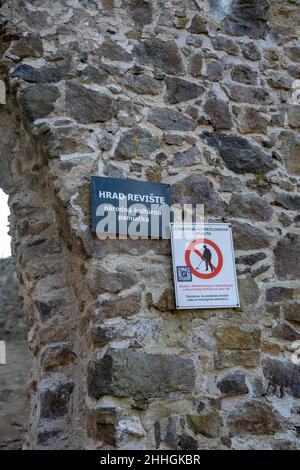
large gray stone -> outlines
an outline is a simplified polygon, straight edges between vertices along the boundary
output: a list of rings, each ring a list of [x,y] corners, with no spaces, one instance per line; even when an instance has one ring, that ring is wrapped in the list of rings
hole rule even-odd
[[[267,133],[268,125],[268,119],[252,107],[246,105],[239,114],[239,128],[240,132],[244,134],[251,133]]]
[[[207,33],[207,20],[198,14],[193,17],[190,25],[188,29],[189,32],[193,34],[198,34]]]
[[[172,191],[174,200],[175,203],[184,204],[204,204],[205,206],[204,210],[208,213],[212,213],[215,215],[220,215],[224,214],[225,204],[220,197],[218,193],[214,191],[213,183],[209,179],[204,176],[192,175],[173,185]]]
[[[169,77],[166,79],[167,93],[167,101],[172,104],[178,103],[182,101],[187,101],[196,98],[202,94],[205,90],[202,86],[190,81],[175,77]]]
[[[174,157],[173,158],[173,165],[176,167],[183,167],[192,165],[196,163],[200,163],[201,156],[199,151],[197,147],[193,146],[184,151],[175,153]]]
[[[246,36],[254,39],[263,38],[266,36],[268,29],[267,16],[269,5],[268,0],[251,0],[247,1],[243,0],[234,0],[230,3],[230,7],[227,15],[222,24],[222,28],[224,32],[237,36]]]
[[[142,27],[147,24],[151,23],[152,19],[152,7],[151,2],[143,0],[123,0],[122,2],[128,9],[128,10],[134,21],[138,26]]]
[[[59,373],[54,374],[50,374],[44,377],[41,381],[39,386],[40,406],[41,407],[40,414],[41,418],[56,418],[65,415],[68,411],[68,407],[70,396],[72,392],[74,387],[74,382],[66,378],[63,374]]]
[[[101,52],[102,56],[109,59],[113,61],[123,61],[127,62],[131,60],[131,57],[129,53],[125,50],[118,44],[115,42],[109,40],[105,40],[101,45]]]
[[[249,389],[246,383],[246,374],[242,371],[238,370],[228,374],[217,382],[217,386],[221,392],[223,396],[232,396],[240,394],[245,394],[249,392]]]
[[[272,216],[274,211],[266,200],[260,197],[253,193],[239,194],[234,193],[230,199],[229,210],[229,215],[240,218],[247,218],[253,220],[261,221],[265,221],[270,220]]]
[[[290,299],[292,298],[294,293],[294,289],[285,287],[279,287],[273,287],[269,288],[266,292],[266,301],[271,302],[279,302],[283,300]]]
[[[299,211],[300,209],[300,196],[296,194],[286,193],[275,193],[275,201],[276,205],[278,205],[288,210],[295,211]]]
[[[238,283],[239,287],[240,302],[242,307],[249,305],[257,304],[256,303],[259,297],[260,292],[257,284],[253,278],[249,275],[242,279],[239,279]]]
[[[56,86],[44,84],[36,84],[28,86],[21,94],[20,97],[21,106],[22,105],[26,116],[31,120],[33,120],[45,117],[53,111],[54,105],[56,101],[60,95],[58,88]]]
[[[269,246],[271,241],[271,237],[257,227],[254,226],[247,223],[242,223],[234,220],[233,225],[233,231],[234,245],[235,249],[244,250],[250,250],[263,248]]]
[[[274,394],[282,396],[286,393],[291,395],[296,398],[300,398],[300,365],[294,365],[292,361],[283,361],[278,359],[272,358],[266,358],[263,362],[263,371],[265,378],[267,382],[268,389],[267,390],[270,395]]]
[[[298,280],[300,276],[299,249],[300,251],[300,235],[295,233],[288,233],[283,239],[279,240],[276,247],[274,251],[275,259],[275,271],[279,279],[293,279]]]
[[[224,36],[217,36],[212,39],[212,44],[215,49],[224,51],[225,52],[232,55],[238,55],[239,51],[239,48],[236,42],[236,41]]]
[[[229,85],[228,88],[228,93],[231,99],[236,102],[241,103],[247,103],[255,105],[267,105],[273,103],[273,99],[271,95],[268,90],[261,87],[248,86],[240,85]]]
[[[66,85],[66,108],[72,118],[83,124],[94,122],[105,122],[116,116],[118,111],[118,106],[115,100],[109,96],[87,88],[83,86],[69,82]]]
[[[135,47],[133,52],[141,63],[150,64],[166,73],[173,75],[180,75],[184,73],[184,68],[181,57],[180,53],[175,42],[173,41],[163,41],[158,38],[149,38],[139,44]]]
[[[209,146],[213,147],[219,151],[220,155],[228,169],[240,174],[247,173],[253,173],[255,174],[260,173],[265,174],[272,170],[276,167],[271,157],[267,154],[258,146],[239,136],[233,135],[227,135],[216,133],[202,132],[201,137]]]
[[[138,158],[142,159],[147,158],[155,151],[159,149],[160,145],[158,137],[153,136],[150,132],[139,127],[137,127],[127,131],[122,135],[120,140],[116,148],[114,156],[116,158],[122,160]]]
[[[215,129],[231,129],[233,125],[231,115],[229,110],[228,103],[220,99],[214,97],[208,99],[204,105],[204,109],[211,123]]]
[[[136,74],[130,71],[124,76],[122,83],[126,86],[125,87],[139,94],[143,94],[156,95],[162,91],[163,83],[162,81],[157,79],[146,73]]]
[[[148,354],[142,350],[126,349],[119,350],[108,350],[102,358],[97,360],[94,364],[90,364],[88,372],[88,391],[90,396],[98,399],[105,395],[120,397],[151,398],[161,398],[166,397],[172,392],[187,392],[191,391],[194,385],[195,377],[195,372],[192,360],[173,355],[153,354]]]
[[[55,83],[60,81],[63,77],[63,71],[59,68],[55,66],[43,67],[38,69],[26,64],[21,63],[17,65],[11,75],[12,77],[21,79],[28,82],[37,83]]]
[[[284,131],[279,134],[278,139],[280,146],[280,150],[283,154],[286,165],[287,171],[292,174],[300,175],[300,160],[299,156],[300,152],[300,140],[299,136],[295,133],[287,131]]]
[[[250,66],[243,64],[237,64],[232,67],[231,74],[233,80],[239,82],[251,85],[255,85],[257,81],[257,72],[253,70]]]
[[[162,108],[154,108],[149,111],[148,117],[148,121],[163,130],[172,130],[191,131],[196,129],[196,123],[189,118],[183,114],[177,111],[172,109]]]
[[[116,293],[124,289],[127,289],[135,285],[137,280],[137,274],[134,268],[129,265],[121,264],[117,267],[115,272],[108,271],[104,266],[93,263],[90,268],[87,275],[87,284],[91,292],[95,295],[105,292]]]
[[[220,436],[222,431],[223,424],[223,420],[217,410],[213,410],[208,412],[203,412],[197,415],[186,415],[187,422],[189,426],[195,434],[201,434],[206,437],[211,438],[216,438]]]
[[[261,55],[260,51],[254,42],[251,42],[247,41],[241,45],[242,55],[243,53],[244,58],[248,59],[252,61],[257,61],[261,59]]]

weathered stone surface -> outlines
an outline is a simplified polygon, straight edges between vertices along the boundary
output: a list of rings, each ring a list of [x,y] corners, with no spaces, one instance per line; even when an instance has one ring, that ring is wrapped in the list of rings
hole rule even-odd
[[[275,193],[275,204],[280,206],[288,210],[293,211],[299,211],[300,209],[300,196],[296,194],[284,193]]]
[[[215,438],[219,437],[222,431],[223,421],[220,415],[217,410],[215,410],[208,412],[204,412],[200,414],[196,415],[186,415],[187,422],[189,426],[195,434],[201,434],[206,437],[211,438]]]
[[[261,329],[251,329],[247,330],[239,328],[240,327],[231,326],[229,327],[221,327],[217,328],[215,333],[217,340],[217,345],[219,349],[239,349],[237,350],[257,349],[260,344]]]
[[[260,365],[260,350],[236,350],[218,349],[215,353],[214,361],[214,365],[216,369],[220,369],[237,366],[250,367],[256,367]]]
[[[288,111],[288,119],[289,125],[293,128],[299,128],[300,126],[300,105],[292,105],[294,106],[289,106]]]
[[[272,335],[276,338],[291,342],[292,342],[296,341],[300,339],[300,333],[291,325],[286,322],[282,322],[272,329]]]
[[[194,175],[193,176],[189,176],[180,182],[175,184],[172,191],[174,200],[175,203],[188,204],[204,204],[206,213],[212,213],[220,215],[224,213],[225,204],[220,197],[214,190],[213,184],[211,183],[207,177]]]
[[[266,358],[263,362],[263,370],[265,378],[267,382],[268,388],[268,393],[277,395],[282,396],[286,393],[298,398],[300,397],[300,367],[292,363],[292,361],[282,361],[278,359]]]
[[[266,301],[273,302],[279,302],[286,299],[290,299],[292,298],[294,293],[294,289],[285,287],[272,287],[266,291]]]
[[[277,275],[279,279],[298,279],[300,275],[300,265],[298,262],[298,255],[300,247],[300,235],[295,233],[288,233],[283,239],[279,240],[276,247],[274,251],[275,259],[275,270]]]
[[[27,37],[20,38],[16,41],[13,41],[9,49],[10,54],[15,55],[22,59],[30,57],[38,58],[43,55],[43,46],[42,39],[38,37],[32,36],[25,36]]]
[[[147,158],[155,151],[159,149],[159,139],[151,134],[150,132],[139,127],[126,131],[123,135],[122,135],[118,144],[115,151],[114,158],[122,160],[128,160],[136,158]]]
[[[147,39],[134,48],[134,52],[138,59],[142,63],[151,64],[166,73],[173,75],[180,75],[184,73],[184,69],[181,57],[178,49],[174,41],[165,42],[160,39],[156,38],[150,38],[152,39]]]
[[[183,114],[177,111],[172,109],[162,108],[154,108],[149,111],[148,117],[148,121],[163,130],[170,130],[179,131],[177,130],[186,131],[190,131],[195,129],[196,125],[193,121]]]
[[[174,289],[170,288],[166,288],[163,292],[158,298],[157,300],[153,300],[153,297],[151,293],[147,294],[148,305],[156,307],[158,310],[163,311],[171,311],[175,309],[175,294]]]
[[[239,287],[240,302],[242,307],[249,305],[252,305],[256,303],[259,297],[260,292],[257,284],[254,280],[249,274],[245,278],[239,279],[238,283]]]
[[[224,66],[222,62],[218,60],[214,60],[207,63],[206,66],[205,78],[212,81],[219,81],[223,78]]]
[[[251,0],[250,2],[242,0],[235,0],[231,3],[229,12],[223,23],[223,30],[228,34],[239,36],[247,36],[254,39],[263,38],[266,36],[268,30],[267,19],[267,14],[269,6],[267,0]]]
[[[232,67],[231,78],[235,81],[251,85],[255,85],[257,81],[257,72],[253,70],[250,66],[242,64],[237,64]]]
[[[270,404],[265,401],[255,400],[245,400],[240,402],[239,402],[234,410],[230,412],[228,418],[231,431],[237,434],[243,434],[247,433],[254,434],[273,434],[284,429],[284,421],[279,414]]]
[[[231,129],[233,124],[232,121],[228,105],[228,103],[224,101],[217,98],[209,98],[204,105],[204,109],[208,116],[211,123],[215,129]]]
[[[111,96],[101,94],[91,89],[70,82],[66,84],[66,107],[72,118],[83,124],[91,122],[104,122],[109,120],[116,115],[118,111],[118,107],[115,100],[110,97]]]
[[[197,450],[198,448],[198,441],[191,436],[190,436],[186,434],[182,434],[180,437],[179,444],[180,449],[185,450]]]
[[[260,229],[249,224],[235,221],[233,223],[233,231],[234,243],[235,249],[246,250],[258,249],[263,248],[269,245],[271,241],[271,237],[264,232]]]
[[[283,307],[284,315],[285,319],[289,321],[298,322],[300,322],[300,303],[292,303]]]
[[[287,70],[288,74],[294,78],[299,79],[300,77],[300,65],[290,65]]]
[[[88,280],[88,285],[91,292],[96,295],[100,294],[104,291],[112,293],[116,293],[124,289],[127,289],[135,285],[137,278],[137,274],[135,270],[132,266],[124,264],[117,266],[116,271],[109,271],[101,265],[98,266],[96,262],[91,265],[91,266],[87,276]]]
[[[265,89],[252,86],[237,85],[233,85],[228,87],[228,92],[231,99],[236,102],[241,103],[247,103],[255,105],[265,105],[273,103],[273,99],[269,92]]]
[[[127,62],[131,60],[131,57],[129,53],[125,50],[118,44],[117,43],[112,41],[107,40],[102,43],[101,48],[101,55],[104,57],[113,61],[123,61]]]
[[[225,36],[217,36],[212,39],[212,44],[215,49],[224,51],[225,52],[232,55],[238,55],[239,53],[239,48],[236,42],[233,40]]]
[[[40,401],[41,405],[40,416],[43,418],[55,418],[63,416],[67,413],[70,397],[74,387],[73,381],[67,379],[64,375],[59,373],[56,373],[45,376],[40,383],[39,389]]]
[[[41,360],[42,366],[46,369],[53,369],[58,366],[66,365],[72,362],[76,359],[76,355],[73,349],[71,344],[67,342],[62,342],[60,343],[54,343],[50,345],[44,349],[41,355]]]
[[[98,309],[98,315],[101,319],[112,318],[120,316],[120,317],[125,318],[138,313],[141,307],[141,298],[140,294],[134,294],[124,295],[113,297],[107,300],[103,299]]]
[[[191,23],[188,29],[189,32],[193,34],[197,34],[206,33],[208,32],[207,27],[207,23],[206,19],[199,15],[195,15],[192,19]]]
[[[115,446],[117,442],[117,429],[119,422],[121,418],[121,413],[119,409],[110,407],[102,408],[101,407],[88,411],[88,424],[87,428],[89,436],[97,440],[99,440],[108,445]]]
[[[29,65],[25,64],[18,64],[14,70],[11,75],[12,77],[21,79],[28,82],[37,83],[54,83],[58,82],[62,79],[63,75],[62,71],[58,67],[52,66],[47,67],[35,68]]]
[[[148,354],[140,350],[109,350],[102,359],[97,360],[94,365],[90,364],[88,375],[88,390],[91,397],[98,398],[104,395],[110,395],[120,397],[126,396],[140,398],[160,398],[165,397],[173,391],[189,392],[193,388],[195,377],[195,373],[192,360],[171,355],[155,354]],[[135,373],[138,369],[139,374]]]
[[[285,50],[286,53],[289,58],[290,59],[295,62],[300,62],[300,47],[296,46],[289,46],[291,47],[286,47]]]
[[[202,72],[203,58],[201,53],[196,53],[191,57],[189,65],[189,71],[192,76],[197,78],[198,76],[199,78],[202,74]]]
[[[273,210],[267,201],[253,193],[243,194],[238,194],[234,193],[230,199],[229,210],[230,215],[235,217],[252,219],[250,220],[265,221],[270,220],[273,214]]]
[[[154,78],[150,75],[145,73],[140,74],[136,74],[131,72],[126,73],[122,83],[129,89],[133,91],[138,94],[155,95],[159,94],[162,90],[162,81],[158,80]]]
[[[221,157],[228,168],[237,173],[255,173],[259,172],[265,174],[275,168],[275,165],[269,155],[262,151],[260,147],[251,143],[247,140],[241,137],[234,135],[226,135],[218,133],[213,133],[205,132],[201,134],[201,138],[209,145],[215,148],[219,151]]]
[[[143,26],[152,22],[152,9],[151,2],[146,1],[142,0],[124,0],[123,2],[127,7],[135,23],[140,26]]]
[[[297,389],[291,390],[291,384],[298,384],[298,372],[279,373],[276,364],[271,364],[274,380],[263,375],[261,360],[275,359],[290,367],[294,340],[299,338],[299,276],[288,257],[299,258],[297,250],[287,256],[284,248],[276,257],[273,252],[277,242],[285,240],[286,231],[299,232],[299,108],[296,78],[300,78],[298,0],[228,0],[173,0],[153,2],[146,0],[49,2],[45,0],[20,2],[1,2],[1,91],[6,87],[6,104],[0,105],[0,184],[10,196],[12,238],[29,325],[29,339],[33,357],[29,426],[23,446],[27,449],[56,449],[91,448],[195,450],[199,448],[256,449],[297,448],[298,420],[295,409]],[[175,313],[169,240],[100,240],[90,231],[91,211],[89,182],[91,174],[171,183],[177,202],[205,203],[208,219],[232,222],[237,259],[241,309],[190,311]],[[270,381],[267,400],[287,419],[275,436],[255,427],[257,422],[251,406],[245,410],[236,393],[248,393],[248,402],[263,402]],[[0,447],[21,446],[20,405],[21,394],[0,411]],[[41,382],[49,377],[60,388],[57,373],[62,373],[61,383],[70,382],[76,385],[68,400],[59,401],[62,412],[41,417]],[[30,123],[22,98],[28,84],[25,80],[36,81],[56,91],[53,99],[46,96],[47,112],[37,103],[37,93],[29,96],[28,104],[41,112],[40,119]],[[19,380],[18,357],[8,355],[8,365],[0,368],[1,377],[0,406]],[[87,390],[88,362],[94,359],[99,366],[96,383],[101,386],[99,403]],[[232,409],[244,413],[237,425],[226,418]],[[283,278],[275,271],[279,256],[285,261]],[[65,94],[71,86],[80,88],[85,96]],[[15,323],[5,317],[4,330],[8,332]],[[199,135],[206,130],[211,138],[207,145]],[[221,328],[236,328],[239,332],[223,333],[218,337]],[[159,108],[155,123],[147,115]],[[10,432],[2,417],[9,415]],[[271,5],[266,22],[264,6]],[[22,413],[29,411],[24,400]],[[194,429],[186,420],[191,415]]]
[[[300,162],[299,158],[300,146],[300,139],[295,133],[284,131],[279,134],[280,150],[284,156],[285,164],[286,162],[287,171],[293,174],[300,175]]]
[[[259,49],[256,45],[255,43],[250,41],[251,42],[246,42],[241,45],[241,47],[242,53],[245,58],[250,60],[253,61],[257,61],[261,59],[261,54]]]
[[[5,340],[12,337],[15,339],[23,339],[25,336],[26,325],[25,314],[23,310],[23,300],[20,294],[20,285],[17,277],[15,261],[10,256],[9,258],[0,258],[0,297],[1,301],[0,318],[0,322],[1,340]]]
[[[246,383],[246,376],[244,372],[239,370],[232,373],[227,374],[227,375],[217,382],[217,386],[222,394],[222,395],[227,396],[232,396],[240,394],[246,394],[250,391]]]
[[[241,256],[236,259],[236,262],[239,263],[251,266],[255,264],[260,261],[264,260],[266,258],[266,254],[264,252],[261,252],[252,254],[249,255]]]
[[[166,79],[167,95],[167,101],[172,104],[178,103],[182,101],[186,101],[194,99],[201,95],[204,91],[204,88],[202,86],[192,82],[175,77],[169,77]]]
[[[268,119],[265,117],[255,109],[247,105],[242,111],[239,116],[239,128],[240,132],[244,134],[251,133],[267,133],[268,123]]]
[[[292,81],[289,77],[281,75],[277,76],[274,76],[268,79],[267,82],[269,86],[277,90],[284,90],[288,91],[291,90],[292,85]]]
[[[174,157],[173,158],[173,165],[176,167],[183,167],[192,165],[196,163],[200,163],[201,159],[201,156],[199,151],[197,147],[195,145],[191,147],[184,151],[175,153]]]
[[[41,84],[35,84],[29,86],[21,93],[20,97],[20,101],[23,107],[26,116],[31,120],[33,120],[45,117],[53,111],[54,105],[60,94],[56,86],[51,85]]]

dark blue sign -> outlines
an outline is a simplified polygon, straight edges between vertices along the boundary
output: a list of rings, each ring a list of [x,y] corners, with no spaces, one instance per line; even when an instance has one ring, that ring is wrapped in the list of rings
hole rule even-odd
[[[172,204],[171,189],[170,185],[166,184],[147,182],[128,179],[119,179],[107,177],[103,177],[91,176],[92,194],[92,231],[102,238],[106,236],[122,235],[129,236],[133,238],[139,237],[146,238],[169,238],[170,208]]]

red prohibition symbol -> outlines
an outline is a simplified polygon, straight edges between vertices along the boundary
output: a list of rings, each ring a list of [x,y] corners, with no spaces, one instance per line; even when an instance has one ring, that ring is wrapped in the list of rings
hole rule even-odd
[[[185,261],[187,266],[191,268],[191,271],[193,275],[199,278],[206,279],[210,279],[216,276],[221,271],[223,264],[223,258],[222,253],[219,247],[212,241],[208,239],[197,239],[191,242],[187,248],[185,252]],[[199,245],[208,245],[214,249],[216,253],[218,258],[218,262],[216,266],[209,262],[211,266],[212,271],[208,273],[202,273],[197,270],[193,266],[191,262],[191,254],[192,252],[196,253],[199,257],[200,265],[202,261],[206,262],[206,259],[197,247]]]

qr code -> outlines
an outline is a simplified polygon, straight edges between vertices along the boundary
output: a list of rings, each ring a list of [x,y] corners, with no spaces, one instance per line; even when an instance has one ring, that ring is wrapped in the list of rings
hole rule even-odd
[[[177,276],[178,282],[190,282],[192,281],[192,277],[191,268],[186,266],[178,266],[177,269]]]

